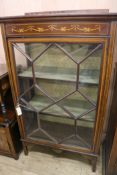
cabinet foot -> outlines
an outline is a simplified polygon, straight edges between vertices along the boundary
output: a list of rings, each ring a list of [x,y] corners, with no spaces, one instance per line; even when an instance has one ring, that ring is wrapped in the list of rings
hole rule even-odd
[[[92,171],[95,172],[96,172],[97,159],[97,157],[93,158],[92,158],[91,162],[92,166]]]
[[[23,145],[24,154],[27,155],[28,155],[28,146],[24,144]]]
[[[20,159],[19,158],[19,156],[17,155],[13,158],[16,160]]]

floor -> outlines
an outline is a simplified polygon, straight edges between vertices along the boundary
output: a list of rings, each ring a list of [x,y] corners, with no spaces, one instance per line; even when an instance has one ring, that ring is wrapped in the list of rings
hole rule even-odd
[[[0,156],[0,175],[102,175],[101,157],[98,161],[96,174],[91,171],[91,166],[88,160],[84,157],[83,156],[70,153],[62,152],[64,153],[55,153],[55,151],[45,148],[33,146],[33,147],[28,148],[30,149],[29,155],[27,156],[25,156],[23,152],[22,152],[18,161],[14,160],[14,159],[3,156]]]

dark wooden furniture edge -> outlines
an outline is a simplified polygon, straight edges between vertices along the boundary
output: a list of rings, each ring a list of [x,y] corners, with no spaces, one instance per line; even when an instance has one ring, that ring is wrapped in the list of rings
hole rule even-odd
[[[115,175],[117,172],[117,160],[116,162],[117,154],[116,150],[117,136],[117,121],[116,117],[117,113],[116,106],[117,102],[116,104],[117,99],[114,97],[116,97],[117,89],[117,85],[116,87],[117,81],[117,61],[115,64],[113,80],[112,85],[113,83],[113,88],[112,92],[113,90],[111,105],[110,103],[111,107],[109,116],[109,120],[108,125],[106,138],[102,146],[104,147],[102,147],[103,159],[102,163],[103,165],[103,175]],[[114,171],[115,169],[116,166],[116,172]]]
[[[44,14],[37,16],[33,16],[35,15],[29,16],[12,16],[4,17],[0,17],[0,23],[7,23],[16,22],[17,23],[21,22],[25,22],[25,21],[29,22],[33,21],[34,22],[39,21],[37,22],[45,20],[46,21],[54,20],[59,21],[63,20],[63,21],[68,19],[69,20],[73,20],[73,21],[77,20],[86,21],[107,21],[105,22],[112,21],[117,21],[117,13],[100,14],[74,14],[66,13],[62,14],[58,13],[58,14],[53,15],[55,14],[42,15]],[[93,19],[92,17],[93,15]]]
[[[0,109],[0,155],[3,155],[14,158],[14,159],[18,159],[21,151],[21,146],[20,135],[18,129],[18,125],[16,119],[16,113],[13,104],[11,92],[9,82],[8,72],[6,66],[7,65],[1,64],[0,69],[0,93],[2,97],[1,100],[1,104],[4,104],[4,109]],[[5,86],[3,89],[2,86]],[[0,107],[3,108],[2,105]],[[4,92],[5,90],[5,94]]]
[[[89,152],[85,152],[78,150],[80,149],[72,149],[72,150],[67,146],[65,146],[61,145],[63,146],[59,146],[52,144],[48,144],[50,143],[45,144],[45,142],[41,141],[43,142],[39,141],[33,141],[30,139],[26,139],[28,138],[24,139],[26,138],[22,139],[21,140],[21,141],[28,145],[32,145],[32,144],[44,146],[49,147],[54,149],[58,149],[71,152],[76,153],[82,154],[88,156],[90,156],[96,158],[100,155],[91,152],[87,153]]]

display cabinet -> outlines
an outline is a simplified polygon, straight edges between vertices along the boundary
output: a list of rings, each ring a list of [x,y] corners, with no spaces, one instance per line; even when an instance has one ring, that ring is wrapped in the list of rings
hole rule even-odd
[[[116,15],[87,15],[54,14],[50,14],[46,15],[8,18],[1,19],[3,36],[12,88],[14,98],[14,102],[18,112],[17,118],[19,125],[21,135],[25,154],[28,154],[28,144],[36,144],[43,145],[58,149],[65,150],[87,155],[91,158],[92,162],[93,171],[95,171],[97,158],[102,140],[104,139],[103,129],[106,118],[106,111],[112,60],[114,45],[114,38],[116,30],[116,23],[112,21],[116,20]]]
[[[13,101],[11,93],[11,89],[10,87],[8,73],[7,68],[5,64],[0,64],[0,155],[3,155],[11,157],[17,159],[19,158],[19,153],[20,153],[22,148],[21,144],[19,131],[17,122],[16,117],[16,113],[14,108]]]

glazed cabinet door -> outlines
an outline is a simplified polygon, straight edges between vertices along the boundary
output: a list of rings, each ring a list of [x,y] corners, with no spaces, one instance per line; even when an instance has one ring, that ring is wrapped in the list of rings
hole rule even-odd
[[[96,138],[96,129],[101,117],[98,113],[102,102],[102,97],[98,94],[102,93],[102,86],[105,75],[106,64],[106,52],[105,54],[106,42],[102,39],[80,39],[76,38],[68,39],[48,38],[42,39],[14,39],[9,42],[9,46],[11,53],[13,70],[17,74],[13,76],[16,82],[17,101],[21,107],[22,113],[23,125],[26,139],[35,140],[33,141],[58,145],[71,148],[91,150],[94,144],[94,135]]]

